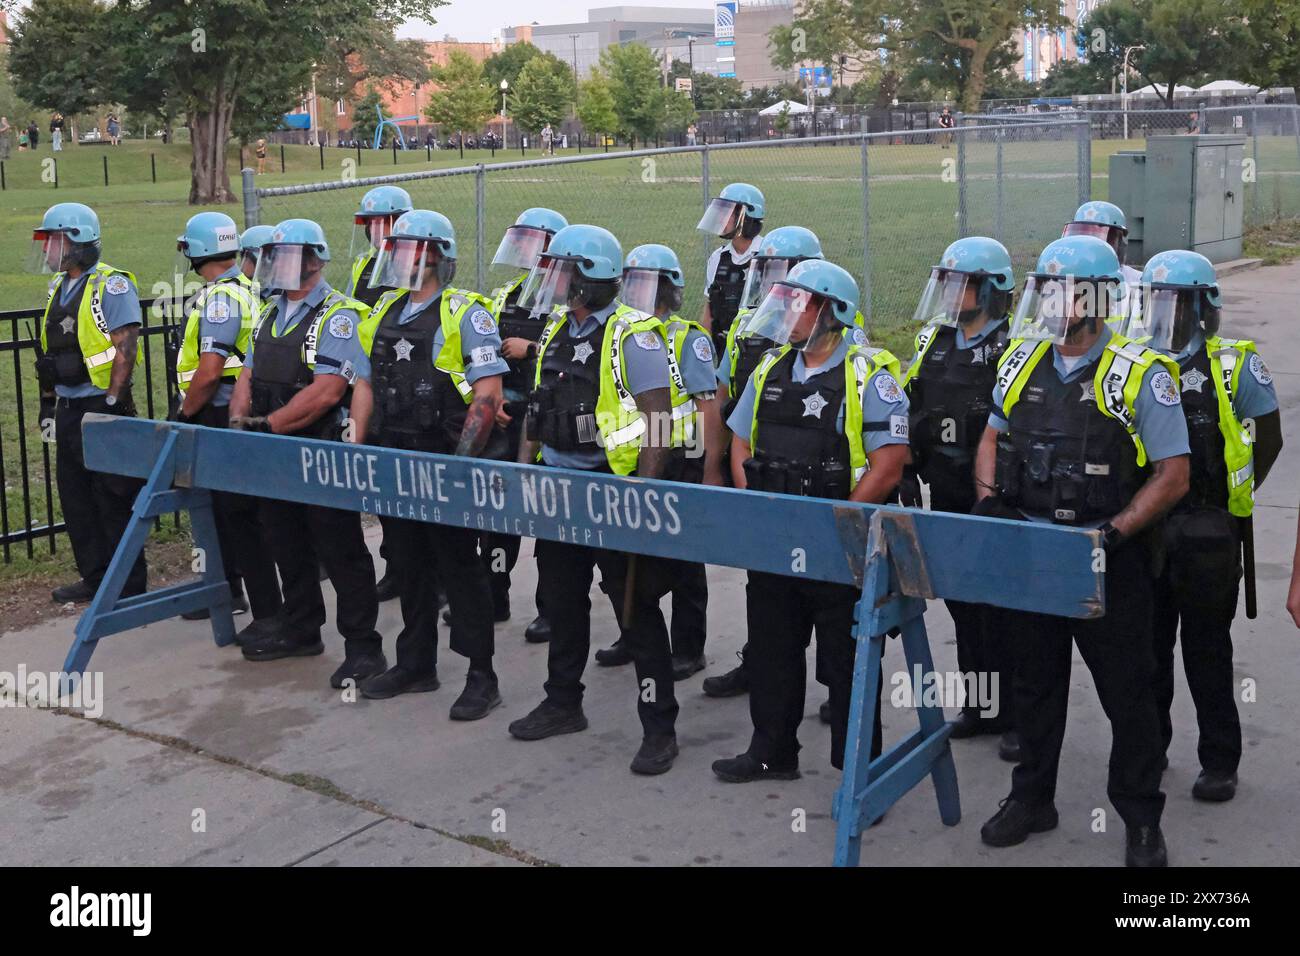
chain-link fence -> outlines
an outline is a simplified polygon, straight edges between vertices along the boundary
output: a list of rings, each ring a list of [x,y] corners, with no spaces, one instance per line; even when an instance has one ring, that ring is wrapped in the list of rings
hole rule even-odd
[[[555,208],[572,221],[603,224],[618,236],[625,251],[642,242],[662,242],[676,249],[688,276],[683,312],[697,316],[703,308],[706,258],[716,242],[693,229],[708,198],[731,181],[751,182],[766,194],[765,229],[787,224],[805,225],[817,232],[827,257],[851,270],[863,286],[863,306],[878,342],[907,350],[908,322],[928,271],[948,243],[967,234],[993,234],[1006,242],[1019,269],[1028,266],[1089,192],[1089,155],[1086,123],[1060,121],[949,130],[935,129],[759,143],[672,148],[464,167],[393,176],[284,187],[246,190],[246,223],[273,222],[297,216],[321,222],[334,253],[330,281],[345,284],[353,215],[365,190],[383,182],[405,186],[417,206],[437,209],[450,217],[458,230],[458,283],[487,292],[506,276],[491,273],[488,264],[499,237],[522,209],[539,204]]]

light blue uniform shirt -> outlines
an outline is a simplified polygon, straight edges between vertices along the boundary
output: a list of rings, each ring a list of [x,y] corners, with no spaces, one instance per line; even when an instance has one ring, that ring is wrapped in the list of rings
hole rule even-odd
[[[1253,353],[1238,375],[1238,385],[1232,397],[1232,405],[1238,421],[1257,417],[1277,411],[1279,407],[1271,374],[1258,353]],[[1183,351],[1172,356],[1182,368],[1193,354],[1204,349],[1206,343],[1202,333],[1198,328]],[[1182,376],[1182,388],[1215,388],[1215,384],[1196,382],[1190,385],[1185,372]]]
[[[460,323],[461,345],[462,355],[466,357],[465,378],[469,385],[484,377],[507,374],[510,366],[500,354],[501,342],[497,325],[490,312],[480,305],[474,304],[467,310]],[[403,304],[398,320],[398,326],[408,325],[425,308],[441,308],[441,292],[428,300],[418,304],[408,295]],[[430,358],[435,360],[446,341],[440,324],[432,340]]]
[[[707,334],[695,329],[689,329],[685,336],[679,368],[687,394],[697,397],[709,397],[716,393],[717,387],[713,364],[714,358],[711,340]]]
[[[666,341],[656,334],[657,346],[648,348],[640,336],[630,335],[625,338],[623,379],[628,389],[635,396],[651,390],[669,388],[670,382]],[[604,451],[599,447],[574,451],[561,451],[542,444],[542,463],[554,466],[590,470],[602,468],[609,463]],[[604,309],[593,313],[579,324],[570,313],[561,334],[567,333],[572,338],[579,338],[591,331],[594,324],[604,325],[620,304],[616,300]]]
[[[870,379],[864,391],[863,406],[863,424],[882,423],[890,426],[896,421],[904,425],[908,419],[909,401],[901,386],[889,371],[880,368]],[[751,377],[727,422],[728,428],[745,441],[750,440],[756,397],[755,380]],[[818,375],[841,369],[851,343],[843,339],[826,363],[814,369],[806,368],[803,353],[796,353],[791,375],[794,381],[803,383]],[[868,453],[890,444],[908,444],[909,440],[906,433],[895,435],[893,426],[876,430],[863,430],[863,449]],[[836,412],[836,428],[840,435],[844,433],[845,408],[842,401]]]
[[[199,336],[199,354],[212,353],[227,358],[235,347],[243,319],[243,307],[238,299],[217,289],[208,295],[200,321]],[[234,387],[234,382],[222,379],[209,403],[217,407],[227,406]],[[233,266],[212,281],[237,280],[241,272],[238,266]]]
[[[315,375],[341,375],[350,383],[360,379],[370,380],[370,363],[358,336],[359,316],[353,308],[341,308],[322,326],[316,346],[316,360],[312,367]],[[278,337],[295,328],[303,319],[313,316],[332,288],[322,278],[305,298],[297,302],[291,302],[282,294],[271,298],[268,307],[276,307],[276,314],[273,331]],[[253,368],[255,348],[254,343],[250,341],[250,348],[244,364],[249,371]]]
[[[135,284],[126,276],[119,273],[110,278],[119,278],[125,281],[125,287],[119,282],[110,283],[117,288],[110,289],[106,283],[102,300],[102,307],[109,334],[129,325],[140,325],[142,320],[138,294]],[[55,395],[64,398],[84,398],[106,394],[106,389],[98,388],[89,381],[75,386],[55,384]],[[65,306],[69,304],[83,286],[89,273],[85,273],[71,281],[64,275],[59,292],[60,303]]]

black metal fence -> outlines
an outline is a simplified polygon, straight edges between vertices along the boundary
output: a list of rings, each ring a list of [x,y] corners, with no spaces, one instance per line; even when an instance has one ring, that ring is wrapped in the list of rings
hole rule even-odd
[[[10,564],[16,550],[34,559],[38,544],[56,554],[58,536],[65,531],[55,489],[52,436],[43,435],[39,421],[39,394],[33,366],[43,308],[0,312],[0,353],[8,353],[8,361],[0,354],[0,393],[5,397],[0,406],[0,558]],[[142,355],[133,384],[133,393],[141,415],[151,418],[165,418],[176,392],[172,350],[168,348],[169,337],[180,329],[169,317],[171,300],[158,299],[142,303]]]

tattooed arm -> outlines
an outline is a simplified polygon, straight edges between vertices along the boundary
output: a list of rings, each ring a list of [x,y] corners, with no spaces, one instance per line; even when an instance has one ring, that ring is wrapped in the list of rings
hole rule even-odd
[[[113,360],[108,394],[120,401],[125,395],[129,395],[129,385],[136,360],[138,339],[140,328],[139,324],[128,324],[110,333],[110,339],[116,350]]]
[[[495,425],[497,413],[502,403],[501,376],[489,375],[475,381],[472,386],[473,399],[467,411],[466,418],[455,453],[460,456],[476,456],[483,450]]]
[[[1187,494],[1189,486],[1190,460],[1189,455],[1179,455],[1153,462],[1151,476],[1138,491],[1128,505],[1112,519],[1111,524],[1126,538],[1131,537],[1157,520]]]

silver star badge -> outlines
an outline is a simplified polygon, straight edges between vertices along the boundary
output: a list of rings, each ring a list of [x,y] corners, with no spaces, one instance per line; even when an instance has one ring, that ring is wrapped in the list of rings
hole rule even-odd
[[[1046,273],[1052,275],[1057,275],[1061,273],[1064,268],[1064,265],[1058,258],[1054,257],[1046,264],[1045,269]]]
[[[72,334],[75,328],[76,323],[74,318],[70,316],[66,316],[60,323],[62,330],[64,334]]]
[[[1152,272],[1153,280],[1157,282],[1164,282],[1168,276],[1169,270],[1166,265],[1162,263],[1155,268]]]
[[[1090,379],[1080,384],[1082,392],[1080,402],[1090,402],[1096,400],[1094,381]]]
[[[820,419],[820,415],[823,409],[829,404],[825,398],[819,392],[815,392],[803,400],[804,407],[803,416],[806,417],[811,416]]]
[[[594,354],[594,350],[590,343],[586,342],[582,342],[574,348],[573,356],[574,360],[580,364],[584,364]]]
[[[413,344],[403,338],[396,343],[394,349],[397,361],[410,360],[410,356],[413,349]]]
[[[1203,384],[1208,380],[1208,376],[1204,375],[1199,369],[1194,368],[1182,374],[1181,379],[1183,390],[1201,392]]]

